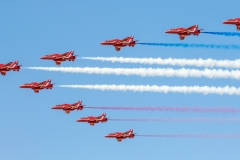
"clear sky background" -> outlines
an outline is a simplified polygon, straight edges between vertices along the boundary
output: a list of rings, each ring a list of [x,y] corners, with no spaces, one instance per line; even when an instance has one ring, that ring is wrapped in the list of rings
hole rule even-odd
[[[124,76],[52,72],[22,69],[18,72],[8,72],[5,77],[0,76],[0,99],[1,103],[0,122],[0,159],[5,160],[72,160],[76,159],[121,160],[151,159],[158,160],[211,160],[215,159],[222,160],[235,160],[240,159],[240,139],[174,138],[159,138],[139,137],[123,140],[120,144],[114,139],[103,138],[106,134],[118,131],[126,131],[132,128],[137,134],[236,134],[240,133],[239,123],[171,122],[117,122],[113,121],[97,124],[93,127],[86,123],[76,123],[77,119],[86,116],[97,116],[105,112],[109,118],[184,118],[203,117],[207,118],[220,117],[239,117],[239,114],[206,113],[185,113],[142,111],[120,111],[85,109],[73,112],[68,115],[62,111],[50,110],[53,105],[65,103],[74,103],[81,99],[86,106],[139,106],[218,107],[239,107],[239,96],[168,93],[170,94],[143,92],[145,93],[88,90],[84,89],[75,89],[55,87],[51,90],[42,90],[38,95],[29,89],[19,89],[20,85],[29,82],[40,82],[50,78],[55,85],[68,84],[105,84],[148,85],[190,86],[194,85],[221,86],[231,86],[240,87],[239,81],[232,79],[182,78]],[[137,45],[133,48],[129,47],[122,48],[120,52],[116,52],[113,46],[100,46],[100,42],[108,39],[121,38],[132,35],[140,42],[162,42],[177,43],[182,42],[177,35],[171,35],[163,33],[168,29],[176,27],[186,27],[197,24],[206,31],[226,31],[237,32],[235,26],[221,24],[225,19],[239,17],[239,0],[217,1],[204,0],[200,1],[150,0],[94,1],[84,0],[78,1],[56,0],[48,1],[44,0],[32,1],[28,0],[16,1],[0,1],[0,63],[7,63],[16,60],[25,67],[56,67],[55,62],[40,60],[41,56],[52,53],[63,53],[73,49],[79,57],[95,57],[99,56],[108,57],[138,57],[185,58],[189,59],[198,58],[209,58],[221,60],[226,59],[234,60],[239,58],[240,51],[228,49],[178,48]],[[140,67],[164,67],[178,68],[180,67],[134,64],[124,64],[85,60],[80,60],[73,62],[65,62],[60,66],[67,67],[121,67],[125,68]],[[197,36],[187,36],[183,43],[226,44],[239,44],[239,37],[228,37],[204,34]]]

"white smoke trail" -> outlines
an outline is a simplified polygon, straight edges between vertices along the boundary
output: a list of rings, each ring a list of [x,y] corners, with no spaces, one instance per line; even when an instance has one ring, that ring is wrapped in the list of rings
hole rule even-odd
[[[166,59],[156,58],[133,58],[127,57],[129,58],[117,57],[83,57],[80,59],[94,60],[105,61],[115,63],[113,62],[126,63],[132,63],[147,64],[151,65],[155,64],[160,65],[164,65],[183,66],[187,66],[206,67],[211,68],[215,67],[234,68],[240,68],[240,59],[232,60],[225,60],[203,59],[174,59],[170,58]]]
[[[26,67],[29,69],[39,70],[52,71],[68,72],[75,73],[99,74],[107,74],[124,75],[128,76],[131,75],[135,75],[144,77],[148,76],[149,77],[158,77],[156,76],[165,77],[183,77],[181,78],[191,77],[202,78],[200,77],[213,78],[225,78],[240,79],[240,71],[236,70],[230,70],[232,71],[219,69],[218,70],[214,69],[206,69],[202,70],[192,69],[186,69],[184,68],[180,69],[164,68],[166,69],[156,68],[158,69],[150,68],[105,68],[93,67],[95,68],[87,67],[83,68],[77,67]]]
[[[165,93],[165,94],[170,92],[181,93],[201,93],[206,95],[208,94],[212,94],[225,95],[223,94],[230,95],[240,95],[240,88],[225,86],[226,87],[221,87],[197,86],[160,86],[152,85],[154,86],[145,85],[147,86],[141,85],[60,85],[60,87],[74,88],[91,89],[99,90],[104,91],[125,91],[144,92],[158,92]]]

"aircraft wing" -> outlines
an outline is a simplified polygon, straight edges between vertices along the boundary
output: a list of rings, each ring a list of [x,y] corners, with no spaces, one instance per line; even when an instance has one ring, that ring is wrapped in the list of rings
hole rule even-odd
[[[129,37],[122,39],[121,42],[126,42],[131,38]]]
[[[41,87],[45,84],[45,80],[44,82],[41,82],[37,84],[36,83],[34,87],[39,87],[37,86]]]
[[[129,132],[124,132],[126,133],[122,133],[123,136],[129,136]]]
[[[186,29],[178,32],[181,33],[188,33],[194,31],[190,29]]]
[[[62,58],[68,54],[66,53],[59,55],[52,58],[57,59]]]
[[[99,117],[94,117],[94,120],[101,120],[102,116],[97,116]]]
[[[67,56],[68,52],[66,52],[62,54],[56,54],[52,55],[52,59],[54,60],[58,60]]]
[[[119,44],[117,45],[122,44],[125,42],[123,41],[117,41],[115,42],[113,43],[115,44]]]
[[[196,26],[192,26],[190,27],[185,29],[179,32],[180,33],[187,33],[192,32],[198,28]]]
[[[10,62],[2,66],[2,68],[6,68],[10,67],[13,62]]]
[[[74,109],[75,106],[70,105],[66,105],[65,104],[64,109]]]
[[[63,58],[64,58],[66,57],[71,55],[68,55],[70,52],[66,52],[56,57],[56,59]]]
[[[66,52],[62,54],[61,53],[60,57],[65,56],[70,52]]]

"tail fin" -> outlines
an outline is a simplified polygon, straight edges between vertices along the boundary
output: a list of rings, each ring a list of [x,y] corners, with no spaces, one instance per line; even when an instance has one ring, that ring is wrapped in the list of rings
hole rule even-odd
[[[130,36],[131,41],[133,42],[134,40],[134,36]]]
[[[72,55],[74,54],[74,50],[72,50],[69,52],[71,56]]]
[[[121,40],[126,42],[129,43],[133,42],[134,36],[131,36],[127,37]]]
[[[130,129],[129,131],[129,135],[131,135],[133,133],[133,129]]]
[[[66,57],[68,58],[74,53],[71,51],[67,53]]]
[[[105,118],[106,114],[106,113],[103,113],[100,117],[102,118],[99,118],[103,120]]]
[[[50,85],[48,84],[51,83],[51,79],[47,79],[49,80],[45,81],[45,86],[46,86]]]
[[[134,42],[134,39],[133,41],[134,37],[135,36],[130,36],[129,38],[130,42]]]
[[[86,105],[82,105],[82,101],[80,100],[74,104],[78,105],[76,106],[84,106]]]
[[[74,51],[72,50],[68,52],[65,52],[62,56],[66,58],[70,58],[74,53]]]
[[[194,31],[198,30],[198,25],[195,25],[190,28],[194,27],[193,28],[193,32],[196,32]]]
[[[18,61],[13,61],[15,62],[11,62],[13,63],[8,67],[13,68],[17,65],[18,65]]]

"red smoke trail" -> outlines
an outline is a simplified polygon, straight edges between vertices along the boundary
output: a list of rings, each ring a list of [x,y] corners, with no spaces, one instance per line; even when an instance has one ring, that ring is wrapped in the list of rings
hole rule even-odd
[[[158,107],[84,107],[87,108],[95,109],[112,110],[126,110],[143,111],[166,111],[183,112],[214,112],[229,113],[229,112],[233,113],[240,112],[240,108],[226,107],[218,108],[220,107],[213,108],[209,108],[191,107]]]
[[[182,134],[184,135],[178,134],[173,135],[167,134],[160,134],[156,135],[134,135],[136,136],[151,137],[169,138],[240,138],[240,135],[238,134],[227,135],[225,134],[205,134],[207,135],[199,134],[184,134],[186,135]]]
[[[240,118],[166,118],[150,119],[144,119],[140,118],[142,119],[110,119],[108,120],[119,121],[133,121],[150,122],[154,122],[152,121],[157,122],[239,122],[240,120]]]

